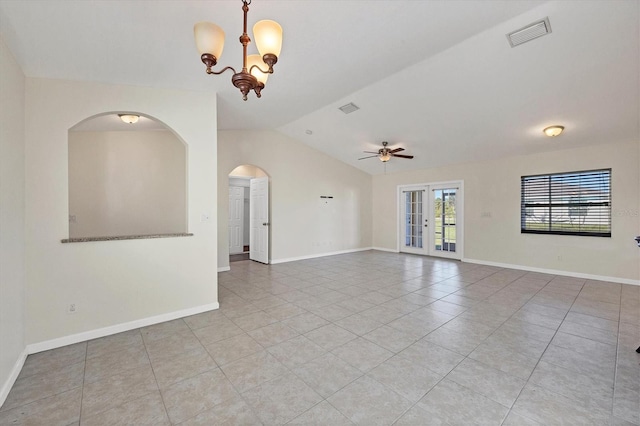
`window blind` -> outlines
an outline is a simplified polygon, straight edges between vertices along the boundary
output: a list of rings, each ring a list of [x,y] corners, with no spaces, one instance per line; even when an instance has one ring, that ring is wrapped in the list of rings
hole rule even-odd
[[[596,170],[528,176],[521,176],[521,232],[588,236],[611,237],[611,169]]]

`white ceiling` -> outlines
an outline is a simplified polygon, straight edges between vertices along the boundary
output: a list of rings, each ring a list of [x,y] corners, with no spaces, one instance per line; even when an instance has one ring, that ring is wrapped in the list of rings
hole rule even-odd
[[[515,0],[423,1],[408,0],[376,1],[254,0],[249,9],[249,25],[260,19],[276,19],[284,28],[283,51],[261,99],[251,96],[246,103],[230,82],[231,73],[220,76],[206,76],[193,42],[192,25],[201,19],[216,22],[226,30],[227,42],[219,64],[237,67],[241,61],[241,46],[237,40],[242,28],[241,1],[121,1],[0,0],[0,31],[27,76],[194,90],[218,96],[219,129],[276,129],[374,175],[385,170],[375,158],[357,162],[363,150],[376,150],[383,139],[404,148],[415,160],[391,159],[386,172],[426,168],[473,160],[616,141],[638,139],[639,1],[519,1]],[[548,16],[554,32],[512,50],[504,34]],[[566,133],[555,139],[543,138],[541,128],[556,123],[566,125]],[[336,108],[351,101],[362,109],[346,116]]]

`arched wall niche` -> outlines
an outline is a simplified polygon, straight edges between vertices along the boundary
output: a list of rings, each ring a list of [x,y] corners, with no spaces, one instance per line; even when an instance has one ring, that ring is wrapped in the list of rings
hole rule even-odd
[[[121,237],[176,234],[186,233],[188,224],[187,199],[187,175],[188,145],[170,127],[153,117],[143,113],[127,111],[123,112],[108,112],[88,117],[70,128],[68,134],[69,238]],[[118,114],[134,114],[140,119],[134,124],[124,123]]]

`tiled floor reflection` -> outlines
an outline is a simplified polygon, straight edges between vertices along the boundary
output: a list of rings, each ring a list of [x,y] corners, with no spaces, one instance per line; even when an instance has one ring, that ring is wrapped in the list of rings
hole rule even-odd
[[[0,425],[215,425],[334,425],[561,425],[640,425],[640,355],[634,351],[640,343],[640,287],[475,265],[424,257],[371,251],[268,266],[246,261],[232,263],[232,271],[219,274],[220,310],[139,329],[30,356],[0,412]]]

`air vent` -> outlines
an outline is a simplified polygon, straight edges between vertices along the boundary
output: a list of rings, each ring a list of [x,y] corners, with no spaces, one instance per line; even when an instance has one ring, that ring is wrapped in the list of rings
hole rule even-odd
[[[545,35],[552,32],[548,17],[547,17],[542,20],[538,21],[506,35],[512,48],[522,44]]]
[[[339,108],[343,113],[347,114],[351,113],[360,109],[358,106],[353,103],[349,103],[345,105],[344,105]]]

